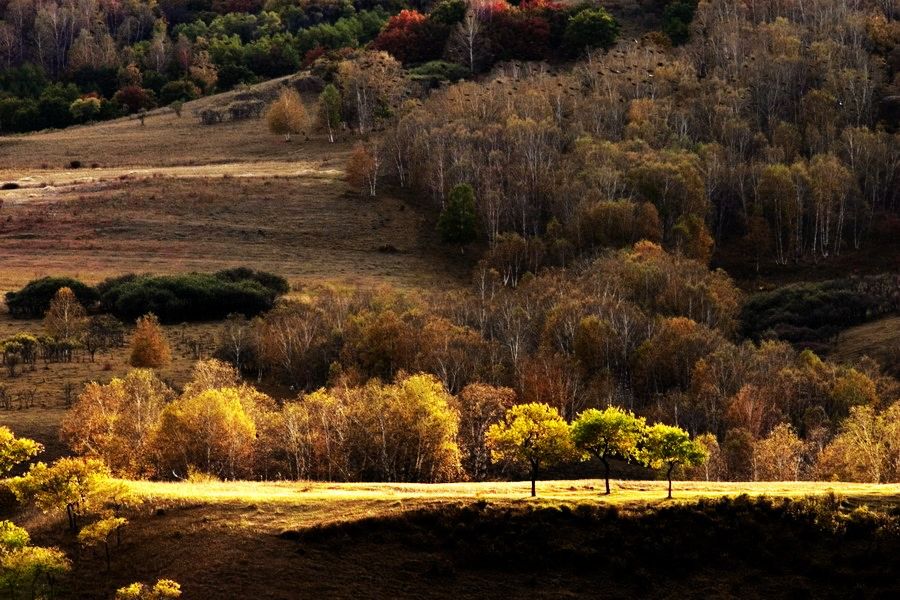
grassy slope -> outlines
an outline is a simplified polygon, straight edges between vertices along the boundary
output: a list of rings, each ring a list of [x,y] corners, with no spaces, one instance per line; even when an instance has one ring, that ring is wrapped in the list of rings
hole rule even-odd
[[[130,581],[169,576],[184,584],[185,598],[430,597],[566,597],[603,594],[618,597],[650,592],[645,585],[664,585],[664,596],[695,595],[699,590],[716,595],[739,587],[751,573],[728,573],[704,568],[673,578],[658,565],[621,563],[626,581],[612,581],[590,569],[570,571],[571,565],[550,563],[534,569],[500,564],[507,552],[520,552],[521,535],[535,544],[533,557],[541,561],[541,553],[553,546],[556,557],[566,536],[590,535],[594,521],[539,525],[541,518],[527,516],[534,509],[585,506],[617,506],[619,516],[636,518],[666,506],[681,506],[696,499],[747,494],[798,498],[837,491],[850,502],[888,509],[900,503],[900,486],[816,483],[768,483],[740,484],[676,483],[676,501],[665,502],[665,482],[616,481],[610,498],[601,497],[602,482],[595,480],[540,482],[538,500],[528,498],[528,482],[438,485],[287,483],[167,483],[133,482],[131,486],[144,503],[132,512],[122,547],[114,549],[112,571],[107,575],[99,557],[83,552],[76,566],[77,589],[69,589],[70,597],[97,598]],[[465,526],[457,511],[488,506],[494,512],[473,532],[458,531],[462,545],[472,534],[484,556],[473,564],[466,562],[467,550],[446,546],[446,527]],[[59,544],[71,553],[76,552],[70,536],[60,534],[60,519],[26,512],[18,521],[33,531],[38,542]],[[728,596],[756,597],[745,590]],[[572,560],[586,557],[576,547]],[[713,535],[692,530],[686,535]],[[556,538],[556,527],[568,528]],[[495,556],[497,565],[483,562]],[[748,532],[757,525],[747,520]]]
[[[900,316],[893,316],[853,327],[841,332],[833,345],[833,349],[829,354],[829,358],[840,361],[848,361],[866,355],[878,361],[886,371],[896,377],[900,377]]]
[[[192,114],[205,106],[228,104],[231,93],[187,103],[180,118],[165,108],[151,114],[143,127],[133,118],[31,135],[0,137],[0,182],[15,181],[22,188],[0,192],[0,291],[6,291],[42,274],[69,274],[92,282],[121,272],[209,270],[242,264],[277,271],[294,282],[325,281],[369,285],[387,282],[410,288],[459,285],[468,270],[436,245],[432,229],[422,214],[386,191],[375,202],[360,198],[344,181],[344,165],[353,141],[350,136],[332,145],[319,133],[287,143],[268,132],[264,121],[253,119],[204,127]],[[76,159],[83,168],[68,167]]]

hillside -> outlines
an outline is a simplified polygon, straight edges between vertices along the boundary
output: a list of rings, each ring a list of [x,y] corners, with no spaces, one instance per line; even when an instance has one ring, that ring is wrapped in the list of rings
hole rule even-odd
[[[403,287],[425,287],[454,281],[465,272],[436,251],[430,226],[423,216],[398,197],[386,193],[373,202],[357,197],[344,181],[344,166],[353,141],[348,137],[332,145],[320,134],[286,143],[268,131],[258,118],[203,126],[193,113],[210,106],[224,106],[230,102],[234,92],[186,103],[181,117],[166,108],[149,114],[143,126],[135,119],[125,119],[45,133],[0,138],[0,182],[18,184],[20,189],[0,191],[0,261],[0,290],[11,290],[40,274],[66,274],[93,281],[127,272],[174,272],[217,269],[249,263],[295,280],[360,284],[395,283]],[[254,87],[253,95],[280,85],[277,81]]]
[[[583,480],[540,483],[540,499],[526,500],[528,482],[450,485],[221,483],[131,484],[144,503],[127,514],[131,520],[113,553],[112,570],[107,575],[100,556],[83,551],[67,597],[97,598],[130,581],[169,577],[181,582],[186,600],[252,596],[263,599],[384,597],[407,598],[501,598],[518,597],[561,598],[586,594],[622,598],[653,593],[671,597],[722,596],[754,599],[789,589],[817,597],[838,597],[852,589],[878,594],[896,590],[896,580],[885,577],[897,539],[885,536],[881,550],[860,563],[867,546],[828,528],[828,519],[862,504],[884,511],[896,506],[898,486],[798,483],[770,484],[730,484],[678,483],[675,503],[663,502],[664,482],[616,482],[610,498],[597,497],[603,482]],[[41,541],[71,546],[71,538],[58,534],[60,520],[33,515],[22,520]],[[744,494],[772,496],[771,504],[716,499]],[[818,511],[819,526],[805,520],[809,510]],[[837,488],[843,499],[836,503],[826,495]],[[794,497],[798,502],[784,507],[781,497]],[[806,496],[820,497],[818,503],[801,500]]]

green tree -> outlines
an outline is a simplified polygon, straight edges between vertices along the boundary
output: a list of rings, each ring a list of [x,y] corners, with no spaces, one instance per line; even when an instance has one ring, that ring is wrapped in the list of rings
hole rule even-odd
[[[665,468],[668,482],[668,498],[672,499],[672,474],[676,466],[694,466],[702,464],[707,458],[706,450],[704,446],[691,438],[687,432],[678,427],[657,423],[647,429],[640,455],[646,465],[652,468]]]
[[[474,190],[470,184],[459,184],[452,189],[447,203],[439,217],[437,225],[438,230],[443,242],[457,244],[462,246],[475,240],[477,235],[477,220]]]
[[[571,426],[572,437],[576,447],[601,461],[605,471],[605,493],[610,495],[610,459],[630,460],[637,457],[639,444],[646,428],[645,418],[637,417],[632,413],[612,406],[603,410],[589,409],[581,413]]]
[[[15,466],[35,456],[43,450],[42,445],[30,439],[24,438],[16,438],[11,430],[4,426],[0,426],[0,477],[4,476]]]
[[[618,35],[619,26],[616,20],[602,7],[583,9],[570,18],[564,33],[564,42],[573,53],[577,53],[587,48],[599,48],[608,49],[613,46]]]
[[[507,411],[502,421],[494,424],[488,429],[486,439],[493,461],[504,461],[530,468],[532,498],[536,495],[536,481],[541,467],[561,462],[574,457],[575,453],[568,425],[556,409],[544,403],[519,404]]]
[[[321,124],[325,126],[328,132],[330,142],[334,143],[334,131],[340,126],[341,120],[341,109],[342,101],[340,93],[336,87],[332,84],[327,84],[319,97],[318,105],[319,117]]]

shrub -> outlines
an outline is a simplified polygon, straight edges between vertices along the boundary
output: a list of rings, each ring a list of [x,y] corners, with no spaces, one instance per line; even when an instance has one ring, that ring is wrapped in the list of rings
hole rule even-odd
[[[137,326],[132,339],[131,352],[129,361],[132,367],[157,368],[167,365],[171,358],[171,351],[159,324],[157,317],[151,313],[137,320]]]
[[[272,308],[277,297],[290,289],[284,279],[273,274],[245,269],[234,269],[212,274],[195,273],[169,276],[137,275],[128,275],[106,281],[98,286],[101,295],[100,308],[126,321],[132,321],[142,315],[152,312],[164,323],[215,320],[222,319],[235,312],[250,318]]]
[[[167,105],[177,101],[188,101],[196,99],[201,95],[201,91],[193,82],[185,80],[179,80],[166,83],[160,90],[160,104]]]
[[[7,306],[11,315],[16,318],[42,318],[49,308],[52,300],[60,289],[66,287],[70,288],[80,303],[86,308],[92,307],[99,299],[98,290],[74,279],[66,277],[46,277],[37,280],[33,280],[17,292],[8,292],[5,297]]]

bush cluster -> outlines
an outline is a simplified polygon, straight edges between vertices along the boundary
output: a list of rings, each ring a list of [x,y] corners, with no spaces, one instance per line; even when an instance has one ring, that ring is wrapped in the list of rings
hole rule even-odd
[[[46,277],[29,283],[19,291],[6,293],[6,302],[12,315],[19,318],[41,318],[46,313],[54,296],[63,287],[71,288],[77,298],[85,308],[111,314],[125,321],[132,321],[148,313],[153,313],[164,323],[221,319],[233,313],[251,317],[271,309],[278,297],[290,291],[286,279],[274,274],[245,268],[234,268],[214,273],[194,273],[162,276],[130,274],[105,280],[95,288],[70,278]]]

